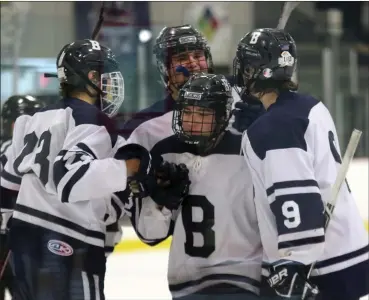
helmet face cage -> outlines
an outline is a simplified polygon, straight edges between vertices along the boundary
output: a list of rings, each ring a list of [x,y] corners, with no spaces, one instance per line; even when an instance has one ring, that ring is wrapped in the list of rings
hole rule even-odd
[[[196,30],[189,26],[190,31],[185,33],[180,33],[164,38],[158,38],[155,46],[154,47],[154,53],[156,57],[158,69],[163,83],[167,88],[172,85],[178,89],[185,83],[185,78],[195,73],[206,72],[213,73],[213,63],[210,49],[205,38]],[[188,74],[177,69],[181,66],[187,69],[189,74]],[[165,31],[166,27],[162,30]]]
[[[100,83],[101,91],[100,97],[101,103],[101,111],[108,115],[110,118],[116,115],[124,100],[124,80],[123,76],[120,71],[113,72],[105,73],[101,74],[101,85]]]
[[[78,90],[81,90],[87,93],[92,97],[98,95],[100,102],[100,109],[110,117],[114,116],[118,111],[124,100],[124,81],[122,73],[119,70],[119,66],[112,51],[108,48],[101,45],[96,41],[88,40],[82,40],[70,44],[63,48],[57,60],[58,74],[59,81],[73,86]],[[96,71],[99,75],[100,79],[97,81],[91,81],[88,76],[89,71]],[[96,93],[91,93],[87,88],[87,86],[91,87]]]
[[[202,150],[212,149],[219,137],[227,128],[231,115],[233,99],[231,94],[223,93],[206,93],[194,92],[184,87],[180,92],[179,98],[176,102],[172,122],[172,128],[177,137],[186,143],[193,144]],[[186,87],[189,86],[187,82]]]

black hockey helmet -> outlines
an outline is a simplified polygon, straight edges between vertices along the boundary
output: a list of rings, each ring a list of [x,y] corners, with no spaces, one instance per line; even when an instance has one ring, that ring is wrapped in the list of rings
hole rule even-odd
[[[44,102],[32,96],[28,95],[13,95],[5,101],[2,107],[1,112],[1,116],[2,124],[1,128],[2,134],[1,134],[3,139],[11,138],[12,134],[13,128],[14,123],[19,116],[24,115],[32,115],[42,108],[46,106]]]
[[[89,85],[100,97],[101,110],[109,116],[114,116],[118,111],[124,99],[124,80],[119,68],[119,64],[110,48],[102,45],[97,41],[85,39],[73,42],[64,46],[57,57],[57,74],[61,85],[68,85],[76,90],[86,92],[92,97],[95,95],[87,89]],[[96,71],[99,77],[95,80],[91,80],[87,75],[92,71]]]
[[[251,31],[244,36],[238,44],[236,55],[234,62],[234,78],[236,85],[250,91],[251,84],[267,80],[282,81],[290,81],[296,68],[297,58],[296,44],[291,35],[282,30],[270,28],[263,28]]]
[[[232,111],[233,98],[232,93],[232,89],[226,78],[222,75],[208,74],[202,73],[198,73],[191,76],[179,92],[179,96],[175,104],[175,108],[173,113],[172,128],[177,137],[187,143],[197,145],[201,150],[205,151],[211,149],[216,143],[220,135],[226,130]],[[201,122],[193,119],[195,115],[200,115]]]
[[[191,51],[197,52],[206,58],[202,61],[198,61],[197,65],[205,65],[200,68],[200,72],[213,72],[213,63],[211,53],[206,39],[200,32],[190,25],[180,25],[182,26],[164,27],[159,34],[154,45],[153,52],[156,58],[158,70],[159,70],[161,78],[165,86],[168,88],[169,79],[169,71],[172,67],[174,72],[176,72],[175,67],[171,65],[173,56],[184,54]],[[187,59],[184,55],[183,62],[179,64],[188,69],[191,75],[193,72],[186,62]],[[177,82],[171,82],[179,88]],[[178,59],[182,61],[182,58]]]

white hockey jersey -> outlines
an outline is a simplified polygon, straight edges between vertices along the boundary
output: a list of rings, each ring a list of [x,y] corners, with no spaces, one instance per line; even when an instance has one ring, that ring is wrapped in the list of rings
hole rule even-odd
[[[255,209],[253,201],[253,189],[249,171],[240,153],[241,135],[234,135],[228,131],[212,153],[206,156],[197,155],[195,146],[184,143],[178,140],[171,129],[172,111],[160,117],[153,119],[142,124],[133,132],[128,142],[138,143],[151,150],[153,160],[161,154],[164,160],[178,164],[183,162],[188,168],[191,182],[190,189],[190,195],[186,198],[178,211],[172,212],[164,208],[161,212],[157,209],[155,203],[149,198],[143,199],[142,203],[135,207],[140,207],[140,211],[136,211],[138,223],[137,228],[141,236],[147,239],[153,239],[164,238],[171,234],[173,236],[170,250],[168,276],[169,288],[174,298],[190,294],[212,285],[220,283],[228,283],[258,294],[261,274],[261,266],[262,252]]]
[[[3,200],[3,194],[0,199],[0,211],[1,215],[0,230],[0,234],[5,234],[6,232],[7,225],[11,217],[12,213],[12,203],[5,202],[5,200]],[[0,152],[0,171],[2,170],[6,163],[7,159],[5,153],[8,148],[11,144],[11,140],[7,140],[5,141],[1,141]]]
[[[317,261],[316,268],[311,276],[323,275],[341,270],[369,260],[368,236],[354,199],[347,184],[344,184],[339,194],[336,207],[326,233],[324,229],[325,222],[324,205],[330,200],[331,190],[341,162],[340,149],[334,123],[327,108],[314,98],[291,92],[281,93],[275,104],[271,105],[267,112],[261,117],[245,132],[242,143],[245,158],[251,169],[255,191],[255,200],[264,251],[264,263],[272,263],[282,258],[297,261],[307,265]]]
[[[12,143],[6,152],[7,161],[1,175],[1,186],[19,192],[13,218],[49,229],[100,247],[104,247],[106,236],[106,226],[117,221],[125,212],[124,205],[117,196],[111,196],[126,189],[126,162],[113,158],[120,146],[125,145],[125,140],[110,131],[110,120],[94,106],[80,100],[71,98],[65,99],[56,105],[48,107],[32,116],[22,116],[18,118],[15,124]],[[112,241],[107,241],[107,246],[113,246],[116,238],[112,237]]]

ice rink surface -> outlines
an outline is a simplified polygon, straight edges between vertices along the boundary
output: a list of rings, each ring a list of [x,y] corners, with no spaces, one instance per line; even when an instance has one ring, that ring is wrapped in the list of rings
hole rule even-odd
[[[132,253],[121,253],[111,255],[108,259],[107,266],[107,273],[105,283],[105,290],[106,300],[163,300],[171,299],[167,286],[166,272],[168,257],[168,252],[164,250],[151,251],[149,252],[145,251]],[[360,300],[369,300],[368,296]],[[10,300],[10,296],[5,299]]]
[[[167,285],[166,273],[168,258],[168,252],[164,250],[151,252],[144,251],[142,252],[115,254],[108,258],[107,269],[107,275],[105,285],[106,300],[128,300],[139,299],[166,300],[171,298]],[[369,297],[365,297],[360,300],[369,300]]]

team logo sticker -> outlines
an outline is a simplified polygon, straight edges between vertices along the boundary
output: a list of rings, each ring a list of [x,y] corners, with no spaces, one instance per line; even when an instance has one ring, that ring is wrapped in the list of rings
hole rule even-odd
[[[56,240],[50,240],[47,245],[49,251],[57,255],[64,256],[71,256],[73,253],[74,252],[72,247],[68,244],[62,241]]]
[[[283,51],[278,59],[278,62],[280,67],[284,67],[293,66],[295,61],[294,57],[287,51]]]

